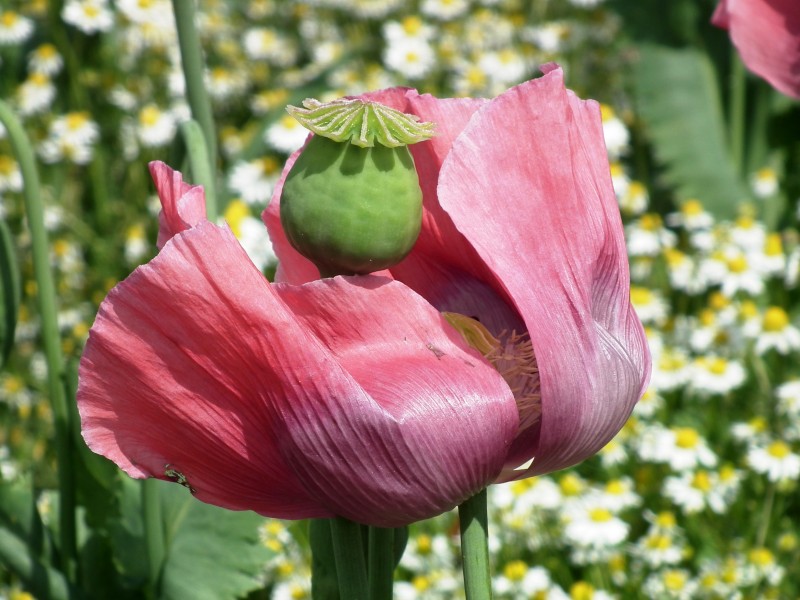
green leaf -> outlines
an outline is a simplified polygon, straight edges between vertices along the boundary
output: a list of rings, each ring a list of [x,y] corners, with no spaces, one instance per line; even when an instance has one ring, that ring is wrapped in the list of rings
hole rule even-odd
[[[118,478],[118,487],[117,494],[118,498],[119,514],[117,518],[112,520],[109,525],[109,534],[115,565],[125,586],[131,589],[143,587],[148,580],[148,564],[144,536],[144,530],[140,492],[140,482],[126,476]]]
[[[264,518],[251,512],[233,512],[203,503],[195,499],[186,488],[168,482],[159,482],[166,544],[166,557],[163,565],[157,597],[162,600],[219,600],[239,598],[263,585],[260,577],[267,562],[273,555],[259,540],[259,528],[264,522]],[[144,529],[141,514],[140,483],[128,478],[120,478],[121,486],[120,508],[122,517],[110,527],[116,565],[127,578],[129,587],[144,586],[148,576],[148,566],[144,541]]]
[[[167,556],[162,575],[160,599],[169,600],[181,600],[186,598],[215,600],[238,598],[262,586],[260,576],[272,554],[259,540],[259,528],[264,522],[264,518],[254,513],[230,511],[197,501],[185,487],[165,483],[162,490],[163,512],[166,528]]]
[[[4,366],[10,354],[14,341],[14,335],[21,296],[21,289],[19,268],[14,249],[12,235],[4,221],[0,219],[0,369]]]
[[[65,367],[65,396],[67,400],[67,407],[70,413],[71,442],[74,447],[72,455],[73,461],[77,503],[86,508],[85,520],[91,527],[104,528],[108,519],[118,513],[116,487],[121,472],[114,463],[102,456],[94,453],[87,446],[81,434],[80,425],[80,418],[75,400],[78,382],[77,361],[70,361]]]
[[[646,132],[652,143],[656,158],[663,167],[665,180],[674,187],[678,197],[682,199],[697,198],[719,219],[734,218],[739,202],[749,199],[749,194],[734,167],[728,149],[717,81],[710,61],[706,55],[694,49],[675,49],[653,45],[642,45],[640,49],[640,58],[634,74],[637,109],[646,126]]]
[[[0,566],[15,574],[27,589],[38,598],[57,600],[65,600],[69,597],[77,597],[62,573],[53,566],[55,554],[51,538],[45,528],[38,510],[35,496],[29,477],[23,476],[12,482],[0,482]]]

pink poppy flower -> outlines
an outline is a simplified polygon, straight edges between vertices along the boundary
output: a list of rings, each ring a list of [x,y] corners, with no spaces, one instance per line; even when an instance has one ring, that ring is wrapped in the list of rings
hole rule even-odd
[[[185,484],[200,500],[232,509],[250,509],[269,516],[292,519],[341,515],[369,525],[398,526],[442,513],[484,488],[499,472],[519,420],[513,396],[498,372],[449,328],[440,313],[407,286],[383,277],[337,277],[297,286],[269,283],[252,263],[229,229],[205,220],[202,188],[184,183],[179,174],[160,162],[150,166],[162,204],[158,256],[116,286],[102,303],[80,363],[78,401],[84,438],[91,449],[111,459],[133,478],[155,477]]]
[[[281,260],[278,284],[270,284],[260,275],[229,230],[202,219],[202,194],[161,163],[151,166],[162,203],[159,255],[116,287],[102,304],[81,361],[78,399],[84,437],[92,449],[110,458],[132,476],[171,479],[189,486],[199,499],[232,509],[248,509],[279,518],[343,516],[364,524],[394,526],[433,516],[462,502],[488,484],[567,467],[598,451],[621,427],[644,389],[650,365],[644,334],[629,302],[629,282],[622,228],[611,184],[597,103],[582,101],[564,89],[560,69],[549,68],[544,78],[515,87],[494,100],[440,99],[399,88],[372,94],[375,99],[437,123],[438,137],[412,147],[426,203],[423,230],[413,252],[401,263],[380,275],[320,279],[315,267],[289,247],[277,218],[280,185],[265,217]],[[457,313],[499,339],[501,346],[487,358],[469,346],[441,313]]]
[[[620,215],[611,182],[598,104],[581,100],[564,88],[562,70],[549,64],[542,78],[518,85],[493,100],[439,99],[400,87],[369,95],[371,99],[437,124],[437,135],[432,140],[411,146],[424,197],[423,231],[410,255],[386,273],[422,295],[437,309],[477,318],[502,344],[503,359],[493,361],[516,394],[521,421],[497,482],[545,473],[574,465],[600,450],[620,429],[643,392],[650,373],[650,357],[643,329],[629,301],[629,272]],[[315,266],[291,248],[280,226],[279,209],[282,178],[263,216],[280,262],[278,279],[297,285],[319,277]],[[284,179],[302,149],[290,157],[283,174]]]
[[[733,43],[738,50],[742,60],[749,70],[768,81],[774,88],[789,96],[800,99],[800,4],[795,0],[722,0],[718,5],[712,17],[712,24],[728,30]]]

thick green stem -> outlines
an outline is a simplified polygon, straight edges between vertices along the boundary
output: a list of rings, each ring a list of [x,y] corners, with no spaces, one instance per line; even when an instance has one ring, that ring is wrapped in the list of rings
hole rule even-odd
[[[199,34],[196,27],[196,14],[194,0],[172,0],[173,10],[175,16],[188,102],[194,119],[198,122],[203,131],[207,146],[209,161],[212,166],[216,166],[217,154],[215,132],[211,102],[205,86],[204,75],[204,64]]]
[[[743,155],[744,151],[745,117],[746,91],[746,75],[744,66],[735,47],[732,50],[730,83],[729,120],[729,139],[732,162],[737,172],[741,175],[744,167]]]
[[[461,534],[461,549],[466,596],[467,600],[490,600],[492,596],[488,546],[487,490],[480,492],[460,505],[458,509]]]
[[[165,554],[165,543],[160,500],[159,479],[148,479],[141,482],[141,496],[146,550],[149,575],[148,580],[152,597],[158,597],[158,585]]]
[[[44,210],[32,147],[19,121],[6,103],[0,100],[0,121],[5,125],[13,151],[19,164],[24,183],[23,194],[31,236],[33,264],[41,322],[41,333],[48,370],[48,389],[54,417],[59,493],[59,524],[62,570],[70,581],[75,581],[77,564],[75,504],[75,491],[69,416],[65,391],[65,374],[57,316],[57,308],[55,288],[50,267],[48,238],[44,223]]]
[[[368,548],[368,567],[370,600],[391,600],[393,596],[393,586],[395,562],[395,546],[394,542],[395,530],[391,528],[369,527]]]
[[[197,121],[192,119],[181,124],[181,133],[188,155],[191,171],[192,181],[203,186],[205,193],[207,218],[211,221],[216,221],[218,214],[218,207],[215,186],[215,171],[209,155],[208,147],[202,129]]]
[[[361,525],[343,518],[338,517],[330,520],[336,567],[338,577],[340,598],[350,600],[369,600],[369,592],[365,556],[363,549]]]

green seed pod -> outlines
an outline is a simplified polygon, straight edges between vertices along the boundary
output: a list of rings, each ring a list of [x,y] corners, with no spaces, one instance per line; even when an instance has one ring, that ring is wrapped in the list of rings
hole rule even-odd
[[[414,163],[406,145],[432,136],[432,124],[418,122],[416,118],[378,104],[356,100],[342,100],[327,104],[306,100],[304,109],[289,107],[289,112],[316,134],[309,142],[288,174],[282,191],[280,213],[283,228],[292,246],[317,265],[322,276],[369,273],[394,266],[411,251],[420,231],[422,214],[422,195]]]

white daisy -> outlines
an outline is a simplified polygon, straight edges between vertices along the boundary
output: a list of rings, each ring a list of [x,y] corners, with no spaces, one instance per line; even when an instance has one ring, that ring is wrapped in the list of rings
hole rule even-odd
[[[506,564],[498,575],[492,579],[492,588],[499,597],[518,598],[546,598],[552,600],[568,600],[569,596],[560,588],[552,582],[549,574],[546,569],[540,566],[530,566],[522,560],[514,560]]]
[[[252,60],[265,60],[275,65],[286,68],[295,64],[298,56],[298,49],[293,39],[284,34],[277,31],[273,28],[261,27],[253,27],[244,32],[243,45],[245,53]]]
[[[743,385],[746,379],[746,372],[743,365],[738,360],[729,360],[721,357],[708,355],[696,358],[692,364],[692,371],[691,384],[693,389],[702,394],[725,394]]]
[[[777,174],[773,168],[765,167],[752,174],[750,181],[751,187],[755,196],[760,199],[764,199],[769,198],[777,193],[779,185]]]
[[[74,27],[89,35],[108,31],[113,27],[114,21],[113,12],[109,9],[105,0],[68,0],[63,7],[61,14],[63,20]]]
[[[793,418],[800,416],[800,380],[792,380],[781,384],[775,390],[775,394],[778,400],[777,408],[780,413],[788,417]]]
[[[763,291],[765,283],[762,275],[758,270],[754,268],[753,262],[743,253],[739,252],[731,252],[725,258],[725,265],[727,268],[727,273],[722,277],[721,286],[722,293],[731,298],[739,292],[743,292],[754,296],[758,295]]]
[[[65,159],[76,164],[86,164],[91,161],[94,143],[99,139],[100,131],[98,126],[86,112],[73,112],[57,118],[49,126],[48,137],[39,145],[39,151],[43,161],[47,163],[54,163]]]
[[[770,481],[778,483],[785,483],[797,480],[800,475],[800,456],[792,451],[788,444],[781,440],[776,440],[765,446],[759,445],[753,445],[747,453],[747,460],[750,467],[756,472],[767,476]]]
[[[31,52],[28,57],[28,67],[31,72],[40,73],[49,77],[55,76],[62,70],[63,64],[63,59],[53,44],[47,43],[40,45]]]
[[[696,581],[692,579],[690,573],[684,569],[668,569],[649,575],[645,581],[642,588],[647,597],[665,600],[693,600],[696,596],[698,585]]]
[[[570,504],[564,511],[563,516],[566,524],[564,530],[564,538],[573,548],[573,558],[580,564],[601,562],[607,559],[615,548],[624,542],[628,535],[629,525],[607,508],[596,498],[587,497]]]
[[[764,247],[762,252],[755,253],[751,253],[750,256],[755,268],[765,276],[781,276],[785,274],[787,261],[783,248],[783,241],[781,235],[773,232],[767,235]]]
[[[276,150],[283,153],[289,154],[300,148],[305,142],[310,132],[302,126],[290,115],[286,114],[269,126],[265,132],[265,139],[270,146]]]
[[[734,244],[743,250],[748,251],[760,251],[764,247],[767,233],[766,226],[762,223],[757,221],[752,217],[748,215],[743,215],[738,218],[729,232],[730,237]]]
[[[616,114],[612,107],[605,104],[601,104],[601,114],[604,137],[609,157],[614,160],[627,153],[630,142],[630,135],[628,130],[624,123]]]
[[[403,41],[399,40],[390,42],[385,49],[383,55],[384,63],[388,68],[409,79],[419,79],[425,76],[432,70],[436,63],[435,52],[430,44],[419,41]]]
[[[233,200],[227,206],[224,214],[224,218],[254,264],[261,270],[277,262],[276,256],[266,228],[260,219],[253,217],[247,204],[240,200]]]
[[[687,384],[692,375],[692,369],[688,358],[684,352],[676,348],[667,348],[656,357],[653,361],[653,368],[650,385],[656,390],[665,392],[677,389]]]
[[[469,8],[469,4],[468,0],[422,0],[420,8],[422,13],[438,20],[445,21],[451,20],[459,17],[465,13]]]
[[[715,472],[702,469],[694,471],[689,471],[673,476],[667,477],[664,482],[663,493],[669,499],[686,514],[692,514],[702,511],[707,507],[714,512],[720,514],[724,513],[729,505],[729,499],[722,493],[723,489],[719,484],[720,476]]]
[[[800,331],[790,323],[789,316],[783,308],[776,306],[771,306],[764,313],[762,324],[762,330],[756,341],[755,350],[757,354],[764,354],[770,350],[775,350],[780,354],[785,355],[800,349]]]
[[[154,104],[148,104],[139,111],[138,117],[137,136],[143,145],[147,147],[158,147],[163,146],[171,142],[175,135],[177,128],[177,124],[175,119],[168,111],[162,110]]]
[[[267,203],[271,197],[274,186],[280,174],[280,168],[276,160],[268,157],[246,161],[241,161],[235,164],[228,179],[229,187],[246,203],[250,205]]]
[[[674,247],[676,240],[676,234],[664,227],[661,217],[655,213],[647,213],[626,227],[626,236],[629,253],[633,256],[655,256],[659,254],[666,248]]]
[[[681,227],[688,231],[706,230],[711,228],[714,224],[714,219],[712,215],[705,210],[701,202],[696,199],[689,199],[682,203],[679,212],[671,213],[667,215],[667,223],[672,226]]]
[[[652,324],[659,325],[665,322],[669,314],[669,306],[659,291],[639,286],[631,286],[630,298],[636,312],[642,322],[646,324]]]
[[[532,44],[544,53],[552,55],[558,54],[564,50],[571,35],[573,28],[571,24],[565,21],[549,21],[541,25],[525,27],[521,32],[520,36],[523,40]]]
[[[26,41],[33,33],[34,27],[32,20],[10,9],[0,12],[0,46],[18,45]]]
[[[125,238],[124,254],[127,262],[133,265],[138,264],[153,251],[152,245],[147,238],[145,228],[140,222],[128,228]]]
[[[520,82],[524,79],[528,71],[528,66],[523,56],[514,50],[508,48],[503,50],[486,52],[481,54],[477,62],[478,67],[485,73],[492,82],[501,88],[507,87]]]
[[[10,156],[4,154],[0,154],[0,194],[7,191],[14,192],[22,192],[23,184],[22,174],[19,165],[15,159]]]
[[[679,472],[704,467],[714,467],[717,462],[717,458],[698,431],[690,427],[674,427],[669,429],[656,424],[647,427],[642,433],[639,440],[639,456],[644,460],[652,462],[669,464],[672,470]]]
[[[21,115],[26,116],[43,113],[49,110],[56,95],[56,87],[48,76],[43,73],[33,72],[28,77],[17,89],[15,99],[18,110]]]

